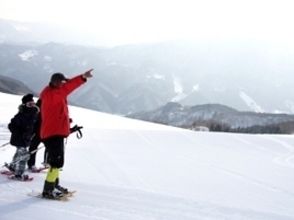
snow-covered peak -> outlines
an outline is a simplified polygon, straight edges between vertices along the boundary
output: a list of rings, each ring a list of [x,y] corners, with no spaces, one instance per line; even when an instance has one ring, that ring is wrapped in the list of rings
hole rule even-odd
[[[34,50],[28,50],[18,55],[19,56],[21,60],[26,61],[30,61],[34,56],[38,55],[38,51]]]
[[[254,100],[254,99],[247,95],[245,92],[241,91],[240,92],[240,96],[241,98],[250,109],[255,112],[260,113],[264,112],[264,111],[261,106],[258,105]]]
[[[290,100],[286,100],[285,103],[285,105],[289,110],[293,115],[294,113],[294,102]]]
[[[187,94],[184,93],[184,89],[183,87],[180,79],[176,77],[175,76],[173,81],[174,87],[174,91],[176,95],[175,97],[174,97],[169,101],[174,102],[178,102],[187,97]]]
[[[179,79],[175,77],[174,78],[173,82],[174,84],[174,92],[178,94],[183,93],[183,87],[181,83],[180,79]]]

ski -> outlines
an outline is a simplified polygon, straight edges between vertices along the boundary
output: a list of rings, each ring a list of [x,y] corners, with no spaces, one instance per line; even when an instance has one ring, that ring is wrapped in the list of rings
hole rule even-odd
[[[7,176],[8,179],[17,181],[28,182],[33,180],[33,177],[32,177],[28,175],[26,175],[21,178],[19,178],[15,177],[14,172],[7,170],[2,170],[1,169],[0,174],[3,175]]]
[[[46,170],[50,167],[38,167],[40,168],[29,169],[28,171],[32,173],[41,173],[41,172]]]
[[[28,168],[28,172],[33,173],[42,173],[40,172],[45,171],[49,168],[47,167],[39,167],[41,168],[36,168],[32,170],[29,170]],[[0,174],[9,176],[14,174],[12,171],[8,170],[0,170]]]
[[[0,174],[9,176],[15,174],[11,171],[7,170],[2,170],[1,169]]]
[[[25,178],[18,178],[13,175],[8,175],[7,177],[8,179],[22,182],[29,182],[33,180],[34,178],[30,176],[29,177],[27,174]]]

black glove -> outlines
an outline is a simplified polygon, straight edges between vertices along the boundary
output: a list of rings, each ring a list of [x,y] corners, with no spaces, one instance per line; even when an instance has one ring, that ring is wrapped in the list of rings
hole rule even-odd
[[[74,127],[70,128],[70,133],[72,133],[80,130],[84,127],[76,125]]]
[[[81,129],[84,127],[76,125],[74,127],[70,128],[70,133],[76,132],[77,130],[78,134],[77,132],[77,137],[78,139],[82,138],[83,135],[82,134]]]

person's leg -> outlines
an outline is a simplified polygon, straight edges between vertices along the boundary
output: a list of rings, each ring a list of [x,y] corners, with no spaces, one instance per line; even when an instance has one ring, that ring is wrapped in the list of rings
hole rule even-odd
[[[5,167],[10,170],[10,171],[14,173],[15,171],[15,163],[13,162],[17,161],[18,157],[18,149],[17,147],[14,155],[12,159],[12,162],[8,164],[9,163],[5,163]]]
[[[16,155],[14,160],[15,168],[15,176],[21,178],[21,177],[25,171],[27,160],[29,159],[29,155],[27,149],[25,147],[21,147],[17,149]]]
[[[44,155],[44,159],[43,164],[44,166],[48,166],[49,165],[48,160],[48,152],[47,148],[45,148]]]
[[[51,168],[62,168],[64,164],[64,139],[63,137],[55,136],[47,140],[45,145],[48,152],[48,154],[47,161]]]
[[[46,197],[50,197],[54,196],[53,193],[53,189],[54,191],[56,179],[58,179],[59,173],[59,168],[50,168],[47,173],[46,179],[44,185],[43,192],[43,196]]]
[[[50,168],[48,171],[44,186],[43,192],[43,196],[46,197],[50,197],[54,196],[53,191],[56,185],[56,181],[59,181],[59,169],[63,166],[64,162],[64,138],[62,137],[53,137],[44,141],[44,143],[48,152],[48,162],[50,166]]]
[[[36,158],[36,153],[38,152],[35,152],[41,141],[39,137],[36,134],[32,140],[31,144],[29,148],[30,158],[27,163],[28,164],[28,168],[31,169],[35,166]],[[32,153],[33,152],[35,153]]]

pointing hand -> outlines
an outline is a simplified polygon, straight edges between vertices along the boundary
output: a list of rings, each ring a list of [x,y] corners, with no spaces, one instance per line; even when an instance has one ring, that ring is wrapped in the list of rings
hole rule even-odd
[[[85,79],[93,77],[92,72],[94,69],[91,69],[87,71],[83,74],[83,78],[85,78]]]

